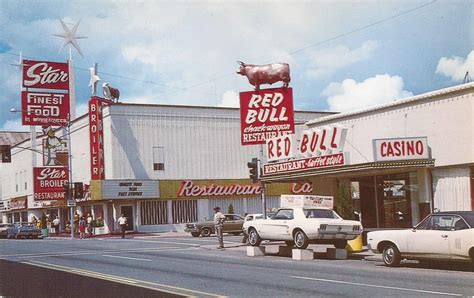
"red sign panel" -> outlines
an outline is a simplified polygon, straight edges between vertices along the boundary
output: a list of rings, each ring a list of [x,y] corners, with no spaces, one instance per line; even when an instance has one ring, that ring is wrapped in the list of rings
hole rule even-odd
[[[22,91],[22,124],[25,125],[59,126],[64,126],[67,124],[70,110],[70,105],[69,94],[63,93],[41,92],[32,92]]]
[[[324,168],[344,165],[345,163],[344,153],[336,153],[338,154],[333,154],[302,159],[293,160],[285,162],[266,164],[263,167],[263,175],[273,175],[289,173],[297,172],[312,169]]]
[[[266,140],[284,134],[295,132],[292,88],[275,88],[273,89],[265,89],[256,91],[240,92],[240,99],[241,125],[241,141],[242,145],[264,144]]]
[[[68,182],[69,178],[68,167],[33,167],[34,187],[34,200],[64,200],[65,198],[64,184]]]
[[[69,90],[69,82],[68,63],[62,63],[43,61],[23,60],[22,64],[23,66],[23,87],[28,88],[53,89]]]
[[[101,180],[105,179],[104,159],[103,146],[103,135],[102,112],[102,105],[104,104],[99,97],[92,97],[89,102],[89,118],[90,140],[91,176],[91,180]]]

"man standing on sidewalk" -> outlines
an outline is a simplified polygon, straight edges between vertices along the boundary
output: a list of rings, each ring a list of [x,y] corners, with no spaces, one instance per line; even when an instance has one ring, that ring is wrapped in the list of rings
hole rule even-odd
[[[123,214],[121,214],[117,221],[119,225],[121,232],[121,237],[124,238],[125,238],[125,234],[127,222],[127,218],[123,216],[125,215]]]
[[[214,210],[215,213],[214,218],[214,222],[216,234],[217,235],[219,244],[218,249],[220,249],[224,248],[223,239],[223,224],[225,220],[225,216],[220,212],[220,207],[215,207]]]

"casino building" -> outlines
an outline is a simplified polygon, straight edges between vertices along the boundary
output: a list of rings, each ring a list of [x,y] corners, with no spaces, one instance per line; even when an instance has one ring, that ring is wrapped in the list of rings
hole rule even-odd
[[[364,228],[379,228],[410,227],[416,224],[427,214],[434,211],[465,210],[474,210],[474,83],[468,83],[423,94],[362,110],[325,116],[307,122],[308,131],[303,135],[295,135],[299,142],[295,145],[299,153],[282,159],[274,155],[276,151],[266,151],[270,161],[263,166],[263,181],[269,182],[296,181],[311,181],[313,185],[325,185],[326,189],[318,189],[318,195],[335,195],[336,201],[345,196],[350,197],[352,208],[360,213]]]

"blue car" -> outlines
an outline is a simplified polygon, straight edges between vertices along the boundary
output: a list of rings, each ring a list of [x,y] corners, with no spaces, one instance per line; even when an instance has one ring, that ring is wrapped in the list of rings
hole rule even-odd
[[[41,231],[41,230],[37,228],[34,224],[25,222],[20,222],[12,224],[7,228],[7,237],[8,239],[13,238],[17,239],[24,238],[42,238]]]

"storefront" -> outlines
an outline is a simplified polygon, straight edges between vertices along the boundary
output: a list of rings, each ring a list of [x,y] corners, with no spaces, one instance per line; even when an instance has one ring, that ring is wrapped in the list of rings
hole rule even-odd
[[[334,115],[320,118],[307,122],[308,130],[298,139],[306,141],[300,143],[296,154],[285,159],[279,159],[270,155],[275,160],[264,165],[264,181],[268,182],[328,179],[336,186],[331,193],[336,197],[336,206],[342,202],[361,215],[364,228],[400,228],[413,226],[429,213],[435,211],[464,210],[474,210],[473,176],[474,154],[474,117],[474,84],[470,83],[423,94],[365,110]]]

